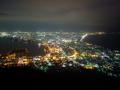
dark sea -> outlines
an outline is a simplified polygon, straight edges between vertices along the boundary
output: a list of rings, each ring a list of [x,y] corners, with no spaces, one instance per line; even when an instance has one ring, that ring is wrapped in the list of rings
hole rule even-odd
[[[86,37],[84,41],[90,43],[92,43],[94,45],[98,45],[103,47],[107,49],[116,50],[120,50],[120,33],[114,33],[112,34],[98,35],[90,35],[87,37]]]

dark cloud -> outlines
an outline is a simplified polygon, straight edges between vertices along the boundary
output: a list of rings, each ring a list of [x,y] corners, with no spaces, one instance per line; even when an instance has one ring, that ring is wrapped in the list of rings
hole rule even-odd
[[[0,12],[0,16],[8,16],[9,14],[8,13]]]

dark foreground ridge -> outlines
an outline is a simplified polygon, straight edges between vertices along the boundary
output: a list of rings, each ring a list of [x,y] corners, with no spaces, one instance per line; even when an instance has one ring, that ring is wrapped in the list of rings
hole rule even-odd
[[[106,80],[110,79],[108,80],[112,79],[110,80],[114,79],[118,79],[116,78],[110,77],[103,74],[95,71],[96,70],[88,70],[84,69],[82,70],[81,68],[81,71],[75,70],[68,70],[62,69],[58,71],[56,68],[56,70],[54,69],[49,70],[46,72],[42,71],[38,69],[34,68],[27,66],[29,67],[18,67],[2,68],[0,70],[0,74],[2,78],[13,78],[17,79],[21,78],[25,79],[29,78],[33,79],[31,78],[36,79],[69,79],[69,78],[73,79],[77,79],[80,78],[78,79],[91,80]]]
[[[51,70],[47,72],[43,72],[30,67],[19,67],[15,68],[5,68],[0,69],[0,79],[2,83],[2,80],[8,83],[10,83],[12,82],[16,84],[17,82],[21,83],[21,81],[23,85],[23,82],[25,86],[27,84],[32,85],[36,85],[34,86],[40,85],[42,87],[47,87],[47,85],[51,86],[54,87],[52,86],[62,87],[64,86],[70,88],[70,87],[74,87],[74,86],[78,88],[87,88],[92,87],[94,88],[96,86],[100,88],[108,87],[111,88],[118,87],[119,89],[119,84],[120,80],[119,78],[115,78],[106,76],[100,73],[95,72],[97,71],[92,71],[84,70],[80,72],[76,71],[64,71],[64,70],[60,72],[57,72],[53,70]]]

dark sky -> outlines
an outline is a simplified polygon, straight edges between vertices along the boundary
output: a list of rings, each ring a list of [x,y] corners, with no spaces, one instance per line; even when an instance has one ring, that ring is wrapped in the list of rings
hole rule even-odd
[[[120,29],[120,20],[119,22],[120,16],[120,0],[0,0],[0,30],[25,30],[29,31],[33,30],[37,30],[41,31],[45,30],[46,31],[60,31],[58,30],[67,31],[119,31]]]

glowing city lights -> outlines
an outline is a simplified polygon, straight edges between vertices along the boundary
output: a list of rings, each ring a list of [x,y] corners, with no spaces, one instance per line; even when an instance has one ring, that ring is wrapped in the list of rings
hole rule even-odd
[[[120,51],[118,50],[109,50],[99,46],[91,44],[92,43],[87,43],[83,41],[88,35],[93,35],[93,34],[97,35],[106,34],[102,32],[95,33],[91,33],[81,34],[73,32],[69,33],[59,32],[33,32],[10,32],[12,33],[1,32],[0,35],[1,38],[8,37],[6,38],[11,38],[10,40],[16,44],[17,43],[16,40],[22,40],[24,45],[22,46],[31,46],[29,45],[33,42],[35,46],[34,46],[38,53],[34,55],[31,55],[32,51],[29,51],[34,48],[30,47],[30,48],[25,47],[23,50],[23,48],[14,50],[12,50],[4,54],[0,54],[0,67],[9,67],[18,66],[16,67],[23,66],[27,66],[31,65],[31,67],[36,67],[36,68],[46,72],[50,69],[52,68],[53,69],[58,68],[58,73],[61,69],[76,70],[81,70],[81,68],[88,70],[95,70],[99,72],[106,73],[107,75],[116,76],[120,76],[120,72],[119,70],[115,71],[116,67],[120,67]],[[31,45],[32,46],[33,46],[33,44]]]

